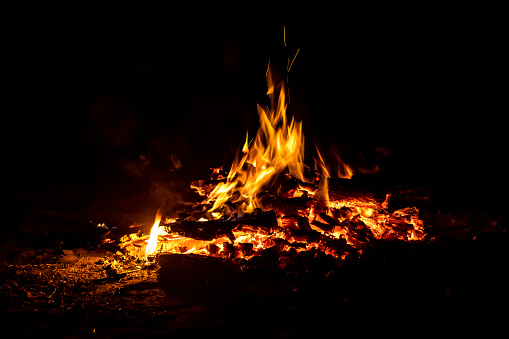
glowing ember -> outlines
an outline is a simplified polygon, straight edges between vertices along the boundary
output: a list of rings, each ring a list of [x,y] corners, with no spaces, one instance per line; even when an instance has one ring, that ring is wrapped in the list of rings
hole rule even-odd
[[[411,207],[389,212],[388,207],[390,195],[380,202],[368,194],[360,194],[350,197],[331,191],[328,204],[316,199],[318,189],[313,190],[299,186],[293,189],[292,197],[264,196],[260,200],[260,206],[275,212],[270,219],[266,219],[266,212],[245,213],[243,217],[211,221],[203,217],[198,217],[199,213],[191,217],[166,219],[164,225],[159,225],[160,214],[157,216],[148,241],[145,257],[155,253],[197,254],[234,259],[249,259],[267,249],[275,247],[282,256],[284,252],[320,251],[339,259],[344,259],[352,250],[360,254],[365,245],[371,240],[376,239],[415,241],[422,240],[425,236],[422,220],[418,218],[419,211],[416,207]],[[269,199],[278,199],[293,206],[279,206]],[[193,236],[183,236],[179,234],[192,233],[205,239],[201,240]],[[269,227],[262,226],[267,223],[273,225]],[[212,229],[211,235],[205,235]],[[320,184],[315,181],[314,186]]]

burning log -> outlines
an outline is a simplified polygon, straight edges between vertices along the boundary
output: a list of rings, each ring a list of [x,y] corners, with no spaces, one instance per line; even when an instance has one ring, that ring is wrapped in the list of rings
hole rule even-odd
[[[322,230],[327,232],[332,230],[334,226],[326,223],[321,222],[317,220],[313,220],[311,223],[311,225],[319,227]]]
[[[253,213],[246,214],[234,220],[193,221],[189,220],[170,222],[166,227],[169,231],[157,236],[157,244],[154,248],[155,253],[200,253],[215,256],[227,257],[236,256],[232,243],[239,243],[238,251],[243,255],[251,255],[253,251],[247,250],[249,246],[242,243],[255,241],[265,246],[269,244],[258,237],[267,236],[275,230],[278,226],[275,211],[262,212],[258,209]],[[135,233],[122,238],[120,246],[127,254],[137,257],[144,257],[149,236],[141,236]],[[256,237],[252,240],[250,234]],[[244,246],[246,250],[240,248]]]
[[[301,231],[305,231],[309,232],[312,231],[312,230],[309,223],[309,219],[305,217],[300,217],[297,221],[298,226]]]
[[[371,230],[358,216],[350,220],[345,221],[340,225],[349,231],[351,237],[352,236],[359,241],[364,242],[370,241],[374,239],[374,236]]]
[[[300,197],[286,198],[278,196],[272,196],[266,195],[261,198],[261,206],[266,210],[274,210],[284,214],[293,214],[297,211],[302,210],[306,210],[309,206],[313,199],[306,195]]]
[[[334,217],[338,220],[343,220],[351,218],[354,214],[354,209],[349,207],[344,206],[338,209],[333,209],[332,213]]]
[[[292,229],[298,229],[297,218],[297,216],[293,215],[289,216],[285,215],[285,216],[280,217],[279,222],[280,220],[280,227],[281,227],[286,230],[287,229],[291,230]]]
[[[202,240],[211,240],[223,236],[230,237],[232,230],[240,225],[255,228],[265,233],[271,233],[278,225],[276,215],[274,211],[261,212],[260,210],[255,212],[246,214],[234,220],[221,220],[199,221],[190,221],[186,220],[168,224],[171,231],[184,235],[184,236]]]

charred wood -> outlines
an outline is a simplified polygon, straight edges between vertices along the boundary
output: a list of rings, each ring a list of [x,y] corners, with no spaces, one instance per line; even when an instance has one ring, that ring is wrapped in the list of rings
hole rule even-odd
[[[297,211],[302,210],[306,210],[309,206],[308,204],[313,200],[306,195],[300,197],[290,198],[285,198],[267,195],[263,196],[261,199],[261,204],[264,210],[276,210],[284,214],[293,214]]]
[[[309,223],[309,219],[306,217],[299,217],[297,221],[298,226],[301,231],[311,232],[312,230]]]
[[[370,241],[374,239],[373,234],[368,226],[357,216],[350,220],[346,220],[340,224],[348,230],[348,231],[353,237],[359,241],[364,242]]]
[[[187,220],[175,222],[168,225],[172,232],[176,232],[185,236],[201,240],[211,240],[220,236],[231,236],[231,231],[238,226],[261,230],[262,232],[269,233],[278,226],[275,211],[268,211],[266,212],[258,212],[246,214],[234,220],[214,220],[202,222],[198,221],[191,221]]]
[[[326,223],[332,226],[339,226],[340,224],[340,222],[335,219],[332,217],[331,217],[325,213],[319,213],[319,217],[323,219]]]
[[[333,229],[334,225],[326,224],[328,223],[323,223],[317,220],[313,220],[311,223],[311,225],[316,226],[323,230],[324,231],[331,231]]]

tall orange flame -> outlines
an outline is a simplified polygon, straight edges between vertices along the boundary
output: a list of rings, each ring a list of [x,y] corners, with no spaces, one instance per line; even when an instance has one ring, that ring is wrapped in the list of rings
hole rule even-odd
[[[275,95],[275,85],[272,80],[272,76],[269,71],[267,78],[268,92],[272,105],[272,109],[265,109],[258,105],[258,110],[260,125],[257,135],[249,148],[248,137],[242,150],[243,155],[240,159],[237,155],[233,163],[226,182],[218,184],[208,197],[209,202],[214,201],[213,207],[208,211],[211,213],[218,210],[236,193],[241,193],[235,202],[242,201],[242,212],[252,212],[259,204],[257,197],[258,193],[280,173],[286,170],[294,177],[303,180],[304,140],[301,122],[297,122],[293,119],[288,123],[286,112],[287,107],[284,84],[277,84],[280,88],[279,95]],[[216,219],[220,217],[222,213],[213,213]]]

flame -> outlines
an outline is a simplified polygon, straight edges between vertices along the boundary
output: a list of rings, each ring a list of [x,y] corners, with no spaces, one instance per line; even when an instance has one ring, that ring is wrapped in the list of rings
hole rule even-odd
[[[316,147],[318,158],[315,158],[315,164],[320,168],[321,172],[320,180],[318,184],[318,190],[315,196],[318,201],[323,201],[327,206],[331,203],[329,202],[328,187],[328,180],[330,177],[330,172],[327,166],[326,166],[323,158],[317,147]]]
[[[157,247],[158,236],[163,234],[162,230],[160,230],[159,226],[161,219],[161,209],[158,209],[153,226],[152,226],[149,239],[146,246],[145,257],[148,261],[148,256],[154,253]]]
[[[318,146],[315,145],[318,157],[314,159],[316,167],[320,169],[320,179],[318,183],[318,190],[316,193],[315,198],[320,201],[324,202],[328,206],[332,206],[332,205],[329,199],[328,188],[328,181],[332,176],[331,174],[332,172],[330,168],[327,164],[319,150]],[[354,173],[352,167],[342,161],[337,151],[335,151],[332,155],[333,162],[336,170],[335,175],[338,178],[351,179]]]
[[[259,205],[258,196],[259,192],[274,180],[276,176],[284,171],[288,170],[289,174],[300,180],[304,181],[303,169],[304,151],[304,139],[301,122],[296,122],[293,118],[288,122],[286,111],[287,107],[284,84],[275,85],[272,80],[270,71],[267,77],[268,93],[272,103],[272,109],[267,109],[257,106],[259,116],[260,126],[257,134],[250,147],[247,134],[242,151],[242,157],[236,156],[229,173],[226,182],[219,183],[209,196],[207,202],[215,202],[209,212],[210,213],[219,210],[236,192],[241,193],[234,202],[242,202],[241,206],[242,212],[251,212]],[[277,97],[275,87],[280,87],[279,94]]]
[[[337,177],[339,178],[350,179],[352,178],[354,174],[354,170],[350,166],[345,163],[341,162],[341,161],[338,156],[338,168]]]

